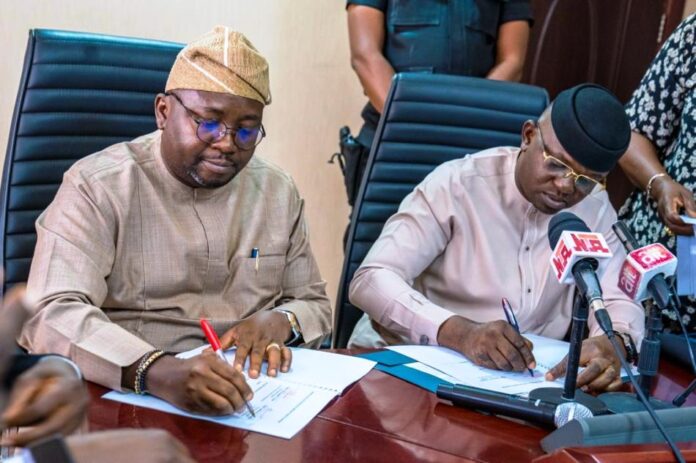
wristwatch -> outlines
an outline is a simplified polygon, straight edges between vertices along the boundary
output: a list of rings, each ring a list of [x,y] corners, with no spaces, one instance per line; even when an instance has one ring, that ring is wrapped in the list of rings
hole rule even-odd
[[[276,311],[284,314],[287,318],[290,324],[291,328],[291,338],[284,343],[289,346],[295,346],[300,344],[303,342],[302,331],[296,316],[293,312],[281,309],[276,309]]]
[[[638,353],[634,342],[632,338],[629,334],[623,333],[617,331],[613,331],[614,335],[621,340],[626,352],[626,360],[630,363],[636,363],[638,359]]]

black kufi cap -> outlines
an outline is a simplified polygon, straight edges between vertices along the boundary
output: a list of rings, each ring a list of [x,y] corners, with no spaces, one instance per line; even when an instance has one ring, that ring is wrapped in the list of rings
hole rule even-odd
[[[628,148],[631,129],[624,109],[619,100],[608,90],[596,84],[582,84],[559,93],[554,101],[551,111],[551,122],[556,136],[566,152],[582,165],[588,169],[598,172],[610,171]]]

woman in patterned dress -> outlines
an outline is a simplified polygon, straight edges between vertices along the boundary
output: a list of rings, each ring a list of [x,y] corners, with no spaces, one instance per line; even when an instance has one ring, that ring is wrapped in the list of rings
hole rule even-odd
[[[637,188],[619,211],[619,217],[626,222],[641,246],[659,241],[675,253],[677,235],[692,235],[694,231],[691,225],[684,223],[678,216],[683,213],[696,218],[696,205],[693,194],[696,185],[696,70],[696,14],[685,19],[666,41],[650,66],[626,107],[633,132],[629,149],[619,162],[630,180]],[[696,300],[692,297],[682,297],[682,318],[689,331],[696,331]],[[680,330],[675,313],[664,313],[668,329]]]

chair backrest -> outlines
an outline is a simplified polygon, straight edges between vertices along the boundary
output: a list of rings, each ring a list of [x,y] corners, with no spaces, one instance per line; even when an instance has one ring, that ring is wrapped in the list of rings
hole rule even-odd
[[[353,213],[336,305],[333,340],[333,347],[345,347],[362,312],[348,301],[348,291],[353,275],[380,233],[386,220],[396,212],[403,198],[439,164],[488,148],[498,146],[519,146],[521,130],[524,121],[537,118],[549,104],[548,94],[544,89],[528,85],[469,77],[419,73],[405,73],[395,75],[377,130]]]
[[[177,54],[183,45],[175,43],[64,31],[35,29],[30,31],[23,70],[10,131],[0,194],[0,262],[5,270],[5,282],[0,288],[0,297],[9,286],[26,281],[36,241],[34,221],[53,199],[62,180],[63,173],[78,159],[111,145],[155,130],[154,96],[164,90],[167,76]]]

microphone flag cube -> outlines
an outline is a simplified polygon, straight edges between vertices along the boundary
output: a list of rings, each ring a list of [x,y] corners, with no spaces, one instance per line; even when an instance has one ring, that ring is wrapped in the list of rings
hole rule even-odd
[[[561,235],[551,255],[550,260],[551,266],[558,281],[565,284],[576,284],[572,272],[572,268],[579,261],[587,258],[596,260],[598,264],[596,272],[599,279],[607,267],[610,258],[614,256],[601,233],[569,231],[565,230]]]
[[[662,274],[666,277],[672,276],[676,271],[678,261],[675,255],[672,253],[660,243],[653,243],[630,252],[624,262],[619,275],[618,285],[619,289],[632,299],[638,301],[642,301],[651,297],[648,291],[648,284],[657,274]]]

